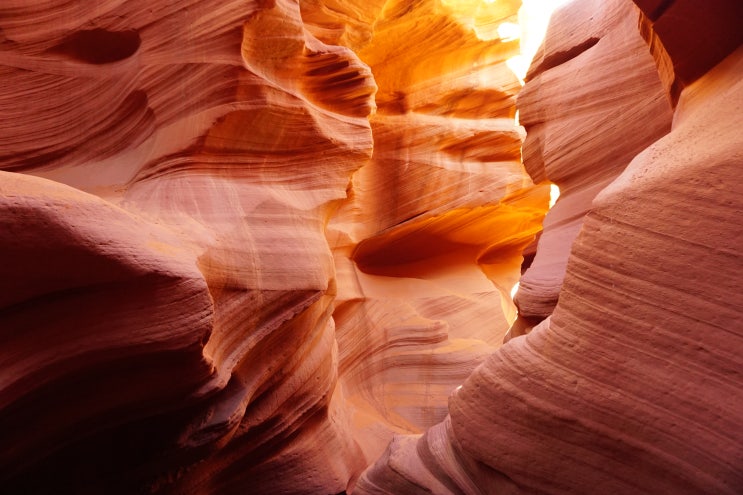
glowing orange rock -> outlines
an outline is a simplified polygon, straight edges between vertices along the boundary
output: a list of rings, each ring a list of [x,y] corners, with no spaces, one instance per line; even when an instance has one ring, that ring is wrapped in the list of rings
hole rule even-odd
[[[484,39],[475,29],[499,16],[514,17],[518,2],[498,2],[470,20],[437,2],[374,2],[302,1],[161,3],[149,1],[83,3],[52,0],[42,7],[14,1],[0,6],[0,156],[4,255],[0,324],[5,339],[0,370],[2,483],[5,492],[49,491],[49,484],[76,492],[142,491],[220,493],[249,489],[257,493],[336,493],[347,489],[396,432],[420,431],[445,417],[448,395],[500,342],[514,313],[507,293],[518,278],[522,247],[534,238],[546,208],[546,188],[534,187],[520,162],[521,135],[512,120],[519,83],[503,63],[519,43]]]
[[[743,206],[737,187],[741,139],[739,107],[742,101],[743,52],[740,48],[681,92],[671,131],[637,154],[622,173],[597,196],[572,249],[554,313],[524,337],[514,339],[490,356],[450,398],[449,417],[420,436],[397,436],[380,459],[361,476],[354,493],[665,493],[737,493],[743,485],[740,463],[743,458],[743,399],[740,354],[743,347],[741,281],[740,229],[736,214]],[[636,24],[628,21],[623,28],[625,38],[637,37]],[[581,2],[566,7],[580,10]],[[578,66],[588,74],[590,66]]]
[[[485,41],[478,36],[477,24],[450,2],[423,1],[412,7],[409,2],[387,2],[375,23],[372,37],[353,41],[360,58],[369,65],[377,83],[377,112],[370,119],[375,148],[370,161],[353,176],[348,197],[329,224],[328,238],[334,250],[338,293],[334,315],[339,347],[339,382],[352,415],[353,431],[369,463],[379,456],[394,433],[419,433],[445,418],[448,396],[479,363],[500,344],[514,314],[509,293],[520,274],[521,251],[537,234],[547,205],[547,187],[534,187],[520,162],[521,131],[514,125],[514,98],[521,86],[504,61],[518,52],[518,42]],[[509,19],[519,7],[510,1],[491,6]]]

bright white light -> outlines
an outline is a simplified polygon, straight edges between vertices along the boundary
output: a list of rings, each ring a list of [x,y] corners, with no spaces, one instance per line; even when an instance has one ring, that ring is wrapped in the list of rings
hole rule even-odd
[[[519,288],[519,282],[517,282],[513,287],[510,293],[512,301],[513,300]]]
[[[550,197],[549,208],[552,208],[557,201],[560,195],[560,191],[559,187],[555,184],[551,184],[550,187]]]
[[[508,42],[520,38],[521,34],[521,27],[517,24],[509,22],[504,22],[499,25],[497,29],[498,37],[504,42]]]
[[[483,1],[487,4],[490,4],[495,3],[496,0],[485,0]]]
[[[550,17],[555,9],[571,0],[523,0],[522,6],[519,11],[519,15],[521,46],[521,53],[518,60],[508,60],[507,65],[516,75],[522,83],[532,59],[537,51],[542,42],[547,29]]]
[[[516,75],[522,85],[524,84],[524,78],[527,72],[529,66],[530,60],[522,55],[516,55],[506,60],[506,64],[509,69]]]

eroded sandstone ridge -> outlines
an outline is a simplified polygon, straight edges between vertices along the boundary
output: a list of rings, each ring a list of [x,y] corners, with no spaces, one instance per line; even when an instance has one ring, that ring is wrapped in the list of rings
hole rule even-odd
[[[337,493],[346,490],[397,433],[420,433],[445,418],[448,396],[501,341],[515,313],[508,294],[518,277],[522,251],[539,230],[547,204],[547,188],[535,186],[520,161],[521,132],[513,120],[519,83],[504,61],[519,51],[518,41],[501,42],[494,33],[499,22],[514,19],[520,3],[397,2],[277,1],[85,2],[54,0],[42,3],[11,1],[0,5],[0,331],[0,482],[7,493]]]
[[[743,487],[743,360],[742,236],[737,216],[742,207],[738,175],[743,161],[740,108],[743,101],[743,54],[740,24],[743,14],[737,2],[715,2],[713,9],[691,1],[637,2],[643,13],[627,2],[578,0],[555,15],[541,54],[536,57],[520,103],[524,122],[531,131],[524,146],[525,163],[534,177],[542,173],[569,187],[547,219],[533,267],[524,276],[518,299],[532,321],[541,321],[527,336],[514,338],[488,358],[451,397],[447,419],[421,436],[397,436],[384,455],[359,479],[355,493],[383,494],[404,493],[619,493],[739,493]],[[694,22],[687,16],[701,10],[696,35],[707,39],[692,47],[683,28]],[[673,120],[668,134],[669,109],[674,106]],[[529,327],[528,320],[515,327],[521,332]]]
[[[547,216],[534,261],[521,279],[517,299],[520,319],[534,324],[550,315],[557,303],[571,247],[596,194],[617,177],[636,154],[670,130],[671,106],[646,45],[636,29],[638,14],[633,4],[625,1],[580,1],[555,12],[544,42],[527,75],[527,81],[519,97],[520,119],[527,132],[524,148],[524,163],[531,176],[540,181],[546,178],[560,187],[561,198]]]
[[[741,162],[741,9],[736,2],[577,0],[556,14],[519,99],[520,119],[528,131],[521,160],[522,131],[514,122],[519,82],[504,62],[518,52],[518,41],[499,38],[497,26],[516,19],[520,1],[388,0],[97,1],[7,1],[0,5],[0,477],[3,493],[390,493],[739,493],[743,487],[743,334],[739,173]],[[509,295],[547,210],[548,180],[560,185],[564,193],[546,220],[533,263],[522,278],[517,300],[521,312],[504,347],[500,344],[516,314]],[[698,42],[687,36],[693,18]]]

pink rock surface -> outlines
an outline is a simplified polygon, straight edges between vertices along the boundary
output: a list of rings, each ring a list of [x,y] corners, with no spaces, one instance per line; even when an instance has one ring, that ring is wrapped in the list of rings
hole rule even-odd
[[[544,42],[527,76],[527,82],[519,96],[520,120],[527,130],[524,148],[524,164],[535,180],[548,180],[558,185],[561,192],[560,199],[547,216],[533,262],[522,278],[516,300],[520,316],[538,320],[548,317],[557,302],[571,246],[597,193],[617,176],[636,154],[668,131],[671,123],[671,105],[646,44],[635,28],[640,13],[631,3],[620,0],[608,2],[588,1],[574,2],[555,12]]]
[[[4,262],[0,271],[3,346],[0,352],[1,377],[0,415],[4,440],[0,460],[4,473],[13,473],[84,436],[91,436],[124,423],[146,420],[156,424],[177,404],[183,409],[194,405],[199,397],[216,390],[212,361],[202,355],[202,346],[211,336],[214,314],[207,286],[196,264],[196,253],[178,234],[139,218],[94,196],[45,179],[0,172],[0,221]]]
[[[337,493],[347,489],[396,433],[420,432],[444,418],[449,394],[500,343],[514,313],[508,292],[519,275],[520,250],[534,239],[546,209],[547,189],[533,186],[520,161],[521,134],[512,119],[519,83],[503,62],[518,51],[518,42],[482,41],[465,15],[437,2],[398,2],[276,1],[98,2],[94,9],[84,3],[52,0],[41,5],[10,1],[0,8],[0,212],[3,265],[0,299],[0,327],[6,340],[0,356],[0,481],[8,492],[103,493],[244,493]],[[519,2],[501,2],[482,11],[476,23],[514,17]]]
[[[332,319],[334,263],[323,229],[335,201],[343,198],[350,176],[371,156],[372,138],[368,117],[373,110],[376,87],[368,67],[348,48],[323,44],[304,29],[298,3],[288,1],[158,4],[135,2],[105,2],[92,9],[75,2],[49,2],[42,8],[17,1],[0,7],[2,23],[0,117],[3,144],[1,168],[45,177],[58,182],[4,172],[2,181],[4,265],[0,325],[7,338],[2,359],[2,477],[9,492],[40,491],[130,493],[141,490],[222,494],[250,482],[261,493],[341,492],[365,464],[337,399],[337,347]]]
[[[488,358],[451,397],[448,418],[419,437],[397,437],[380,459],[361,476],[354,493],[472,493],[739,493],[743,483],[740,466],[743,461],[743,401],[740,350],[743,346],[741,283],[741,233],[735,213],[743,207],[737,187],[743,141],[739,132],[743,54],[740,48],[681,92],[671,132],[635,155],[624,172],[598,194],[571,251],[565,278],[554,313],[525,336],[511,341]]]
[[[487,40],[502,21],[515,21],[520,2],[277,0],[76,2],[6,0],[0,7],[0,476],[3,493],[455,493],[738,493],[742,485],[741,310],[739,200],[741,64],[736,3],[722,2],[698,15],[706,40],[689,49],[675,14],[699,10],[689,2],[637,2],[644,14],[627,1],[579,1],[559,11],[521,97],[521,119],[529,131],[521,162],[522,131],[512,121],[519,84],[504,62],[518,51],[518,41]],[[547,219],[531,271],[521,280],[519,329],[525,331],[551,313],[528,336],[500,345],[516,313],[508,293],[519,278],[523,250],[532,250],[547,206],[547,179],[561,185],[564,194]]]

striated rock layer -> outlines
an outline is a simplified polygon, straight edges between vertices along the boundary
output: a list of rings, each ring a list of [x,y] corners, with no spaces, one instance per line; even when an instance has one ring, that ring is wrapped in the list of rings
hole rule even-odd
[[[258,492],[340,492],[365,464],[337,397],[338,355],[333,323],[334,265],[323,229],[335,201],[344,198],[348,180],[372,155],[372,137],[368,117],[373,112],[376,87],[369,68],[350,49],[321,42],[305,29],[297,2],[105,2],[92,9],[80,2],[57,2],[36,6],[16,1],[0,6],[0,54],[2,154],[2,176],[1,288],[0,415],[0,476],[8,493],[49,492],[130,493],[142,491],[220,493],[240,490],[249,482]]]
[[[9,0],[0,5],[0,434],[0,481],[3,493],[482,493],[738,493],[741,489],[741,261],[737,175],[740,164],[740,6],[721,0],[702,12],[693,1],[639,2],[579,0],[558,13],[520,97],[521,119],[528,131],[521,162],[522,131],[513,120],[519,83],[504,62],[518,52],[518,41],[499,40],[497,26],[516,19],[520,2],[279,0],[77,2]],[[523,251],[533,245],[547,207],[548,180],[560,185],[564,194],[548,218],[533,265],[521,280],[518,329],[534,331],[498,349],[516,313],[508,293],[518,279]],[[679,20],[695,12],[702,41],[690,43]]]
[[[360,57],[369,64],[378,86],[377,111],[370,119],[375,144],[371,160],[352,177],[348,197],[329,224],[328,237],[334,252],[338,291],[334,316],[339,348],[339,382],[352,415],[354,433],[369,464],[381,454],[394,433],[420,433],[445,418],[448,396],[488,354],[498,347],[514,316],[509,291],[518,279],[522,248],[531,242],[538,231],[547,203],[547,188],[533,186],[520,161],[521,135],[513,120],[515,95],[521,86],[504,61],[519,50],[516,42],[483,41],[466,17],[466,12],[436,1],[417,2],[414,9],[402,2],[387,2],[375,24],[373,39],[357,48]],[[514,15],[518,4],[493,5],[491,15],[501,19]]]
[[[622,173],[597,195],[571,250],[555,311],[524,337],[514,339],[490,356],[450,399],[448,418],[421,436],[397,436],[380,459],[361,476],[354,493],[690,493],[739,493],[743,487],[743,404],[742,381],[743,319],[741,233],[736,213],[742,209],[737,176],[743,159],[743,140],[739,131],[742,97],[743,49],[735,48],[720,62],[716,50],[706,55],[709,71],[684,87],[675,109],[672,130],[635,155]],[[737,7],[730,1],[719,15],[735,15]],[[565,8],[579,11],[590,2],[575,2]],[[649,38],[661,43],[664,36],[654,32]],[[648,26],[639,16],[641,29]]]
[[[51,0],[40,6],[14,0],[0,5],[0,295],[0,478],[4,493],[245,493],[337,493],[348,489],[396,433],[419,433],[445,418],[448,396],[500,343],[515,313],[508,293],[518,277],[522,249],[535,238],[547,206],[547,189],[533,184],[520,161],[521,131],[513,122],[518,81],[504,61],[518,51],[518,41],[499,41],[493,28],[517,15],[518,0],[478,7],[435,1],[338,2],[334,0],[186,2],[110,1],[95,4]]]
[[[527,81],[519,97],[520,119],[528,132],[524,145],[524,164],[534,179],[539,181],[547,179],[560,187],[561,196],[546,218],[533,262],[522,278],[515,299],[522,319],[537,322],[551,314],[557,302],[571,246],[597,193],[621,173],[634,155],[671,130],[671,106],[646,45],[636,28],[638,12],[632,3],[624,1],[581,1],[555,11],[544,42],[527,75]]]

